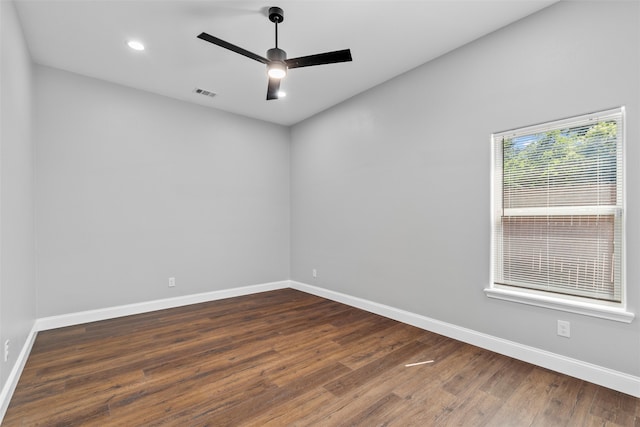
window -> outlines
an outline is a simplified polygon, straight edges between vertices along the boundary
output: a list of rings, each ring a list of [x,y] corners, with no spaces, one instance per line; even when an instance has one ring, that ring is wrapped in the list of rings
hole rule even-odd
[[[624,322],[631,314],[624,311],[624,185],[623,164],[624,108],[611,110],[494,134],[492,138],[494,154],[493,181],[493,248],[492,283],[487,292],[489,296],[563,309],[581,312],[575,307],[602,307],[609,312],[621,311]]]

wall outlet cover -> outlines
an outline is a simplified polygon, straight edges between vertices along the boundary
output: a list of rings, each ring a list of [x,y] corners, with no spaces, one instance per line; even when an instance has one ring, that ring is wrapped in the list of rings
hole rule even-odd
[[[557,325],[557,335],[562,336],[568,338],[570,338],[570,322],[566,321],[558,320]]]

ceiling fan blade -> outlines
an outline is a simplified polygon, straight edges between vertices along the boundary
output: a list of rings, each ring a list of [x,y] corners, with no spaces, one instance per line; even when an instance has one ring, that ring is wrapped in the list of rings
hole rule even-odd
[[[227,49],[239,54],[255,60],[262,63],[267,64],[269,63],[269,60],[261,56],[225,41],[204,32],[196,37]]]
[[[278,99],[279,97],[279,91],[281,80],[282,79],[269,78],[267,94],[267,100],[271,100]]]
[[[326,64],[352,61],[350,49],[335,51],[295,58],[285,60],[285,62],[288,68],[296,68]]]

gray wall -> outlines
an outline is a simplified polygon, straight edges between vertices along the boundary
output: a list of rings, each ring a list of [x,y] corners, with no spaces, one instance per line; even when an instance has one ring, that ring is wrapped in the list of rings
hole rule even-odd
[[[627,324],[490,299],[483,292],[490,279],[490,133],[623,105],[627,106],[627,188],[628,204],[627,243],[628,253],[627,274],[629,308],[640,316],[640,232],[640,174],[639,87],[640,65],[639,2],[562,2],[424,65],[293,127],[291,160],[292,206],[292,279],[388,305],[495,336],[640,376],[640,321]],[[556,336],[557,319],[572,321],[571,339]],[[311,277],[315,267],[319,277]]]
[[[4,385],[11,370],[15,363],[35,320],[34,237],[33,154],[32,131],[32,64],[14,7],[12,2],[0,1],[1,54],[0,83],[0,228],[0,350],[5,340],[10,339],[9,361],[5,363],[0,351],[0,387]]]
[[[289,277],[289,128],[241,117],[50,68],[37,66],[35,70],[36,92],[36,149],[37,316],[42,317],[282,280]],[[177,287],[168,289],[169,276],[176,277]]]

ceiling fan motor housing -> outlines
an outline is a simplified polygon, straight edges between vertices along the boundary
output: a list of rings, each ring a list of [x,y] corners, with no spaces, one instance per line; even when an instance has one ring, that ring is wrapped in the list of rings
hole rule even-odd
[[[277,61],[284,62],[287,58],[286,53],[284,50],[277,48],[272,48],[267,51],[267,59],[269,59],[269,61]]]

